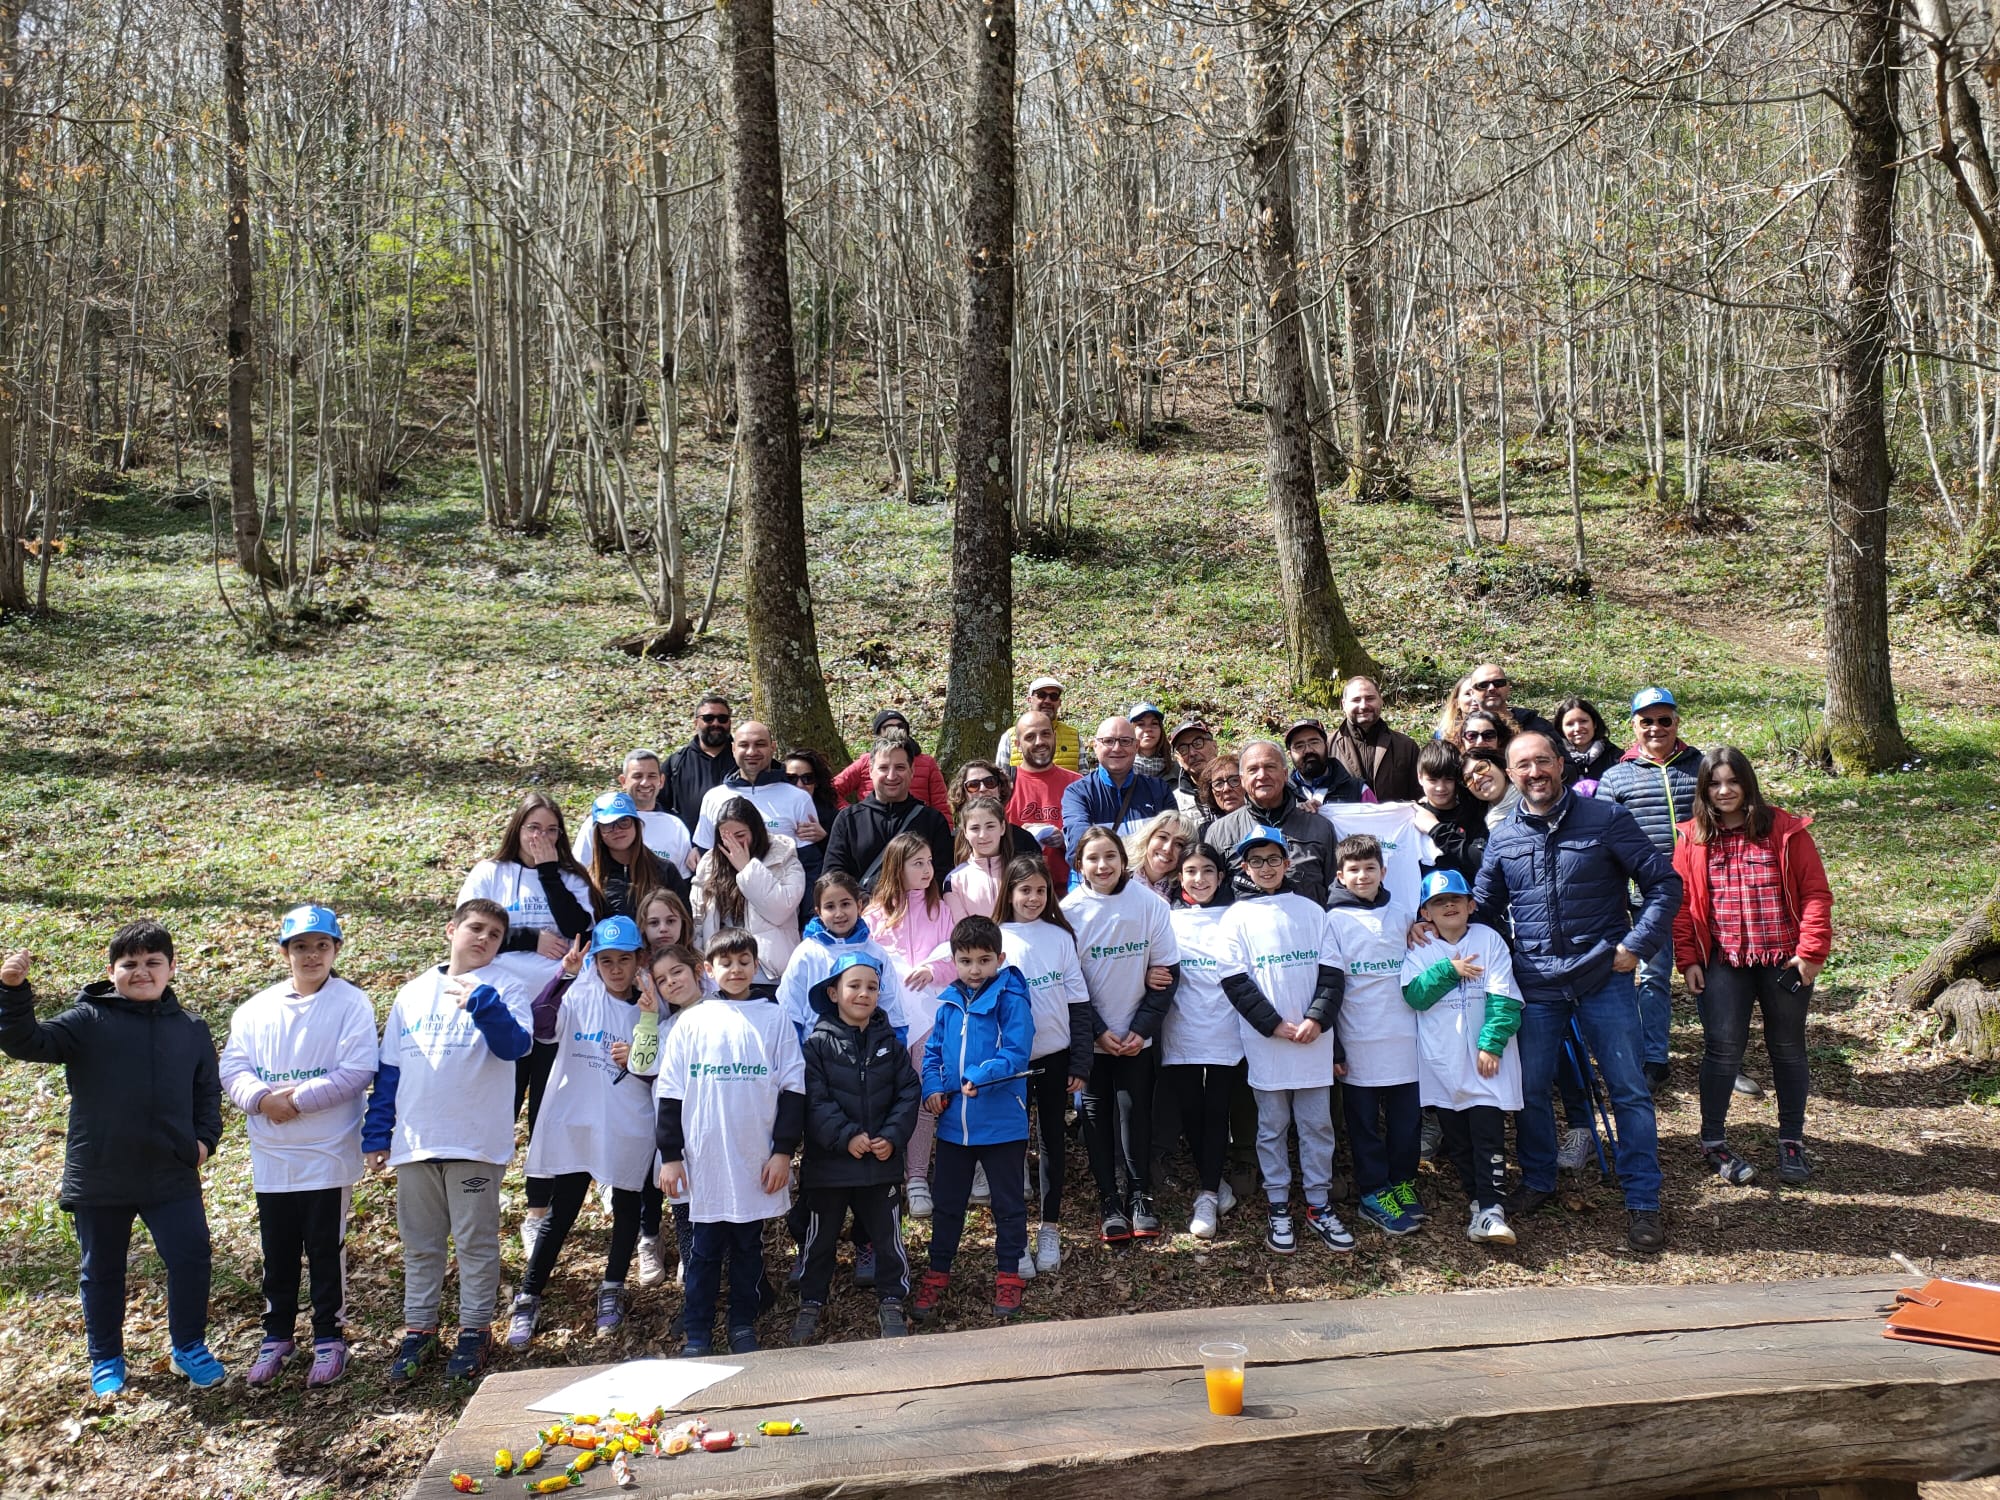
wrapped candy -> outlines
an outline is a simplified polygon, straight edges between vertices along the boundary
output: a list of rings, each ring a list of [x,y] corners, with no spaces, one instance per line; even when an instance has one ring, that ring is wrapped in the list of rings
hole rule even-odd
[[[725,1452],[737,1447],[738,1440],[734,1432],[724,1429],[705,1431],[700,1440],[702,1449],[706,1452]]]
[[[759,1423],[756,1430],[761,1436],[788,1436],[805,1434],[806,1429],[803,1423],[795,1419],[782,1419],[780,1420],[767,1420]]]
[[[467,1473],[460,1471],[453,1471],[449,1477],[453,1489],[459,1493],[478,1494],[486,1492],[484,1482]]]
[[[505,1477],[513,1473],[514,1463],[514,1457],[511,1451],[505,1448],[496,1450],[493,1463],[493,1471],[496,1476]]]
[[[535,1494],[557,1493],[568,1489],[580,1482],[565,1471],[561,1471],[539,1479],[532,1479],[525,1482],[525,1488],[528,1493]]]
[[[538,1444],[525,1452],[521,1457],[516,1472],[524,1474],[532,1471],[542,1463],[545,1455],[543,1447]]]
[[[627,1454],[621,1451],[612,1460],[612,1474],[614,1481],[619,1487],[628,1488],[635,1486],[638,1481],[632,1470]]]

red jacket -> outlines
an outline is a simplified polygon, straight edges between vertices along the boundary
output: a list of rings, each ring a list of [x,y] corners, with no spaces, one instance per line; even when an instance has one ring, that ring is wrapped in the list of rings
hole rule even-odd
[[[1823,965],[1831,951],[1831,892],[1819,852],[1808,830],[1813,819],[1774,809],[1770,838],[1777,846],[1779,874],[1787,906],[1800,931],[1796,957]],[[1675,918],[1673,937],[1676,966],[1707,965],[1713,954],[1714,924],[1707,845],[1695,842],[1693,821],[1678,824],[1673,864],[1683,883],[1683,899]]]
[[[946,781],[936,760],[928,753],[918,753],[912,765],[910,793],[942,815],[949,824],[951,817]],[[870,756],[863,754],[835,776],[833,784],[843,806],[862,801],[872,790]]]

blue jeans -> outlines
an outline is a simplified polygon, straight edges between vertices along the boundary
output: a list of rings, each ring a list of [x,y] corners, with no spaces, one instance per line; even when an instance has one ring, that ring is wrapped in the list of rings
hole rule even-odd
[[[712,1336],[718,1292],[725,1258],[729,1276],[729,1327],[731,1332],[754,1327],[761,1308],[763,1222],[745,1223],[696,1221],[693,1225],[692,1252],[683,1270],[683,1288],[687,1336],[704,1343]]]
[[[122,1355],[127,1263],[134,1217],[144,1221],[166,1270],[169,1335],[173,1348],[182,1350],[205,1340],[212,1269],[211,1242],[202,1198],[198,1193],[164,1203],[135,1207],[76,1206],[72,1216],[81,1251],[80,1282],[88,1352],[93,1363]]]
[[[1617,1134],[1616,1168],[1629,1210],[1658,1211],[1661,1185],[1656,1115],[1643,1067],[1641,1005],[1632,976],[1614,973],[1601,989],[1578,1000],[1531,998],[1526,1002],[1520,1034],[1524,1106],[1517,1119],[1517,1147],[1524,1187],[1551,1193],[1557,1184],[1557,1130],[1551,1096],[1571,1015],[1575,1015],[1608,1092]]]
[[[1671,1019],[1671,980],[1674,968],[1672,940],[1670,934],[1652,957],[1641,961],[1637,973],[1638,1000],[1643,1034],[1643,1062],[1649,1065],[1664,1064],[1668,1062]]]
[[[1388,1186],[1415,1179],[1419,1162],[1422,1113],[1418,1083],[1411,1082],[1399,1085],[1370,1087],[1344,1083],[1341,1091],[1348,1141],[1354,1164],[1356,1189],[1365,1196]]]

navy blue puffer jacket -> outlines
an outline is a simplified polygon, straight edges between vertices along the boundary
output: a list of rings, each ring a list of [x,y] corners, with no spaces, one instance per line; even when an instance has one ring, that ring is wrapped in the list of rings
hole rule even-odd
[[[1512,936],[1515,972],[1527,1000],[1578,1000],[1601,989],[1610,979],[1615,949],[1621,945],[1640,959],[1650,958],[1667,942],[1683,890],[1669,856],[1653,846],[1628,810],[1613,802],[1566,793],[1548,814],[1537,817],[1522,807],[1493,827],[1473,891],[1481,920]],[[1628,881],[1639,887],[1642,905],[1634,918],[1628,904]]]
[[[1696,777],[1701,759],[1700,749],[1682,744],[1665,764],[1654,762],[1632,750],[1602,774],[1595,796],[1626,806],[1655,847],[1672,855],[1676,826],[1691,817]]]

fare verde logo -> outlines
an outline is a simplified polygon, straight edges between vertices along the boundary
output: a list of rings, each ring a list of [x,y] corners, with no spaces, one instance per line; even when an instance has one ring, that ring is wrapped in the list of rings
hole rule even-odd
[[[1318,950],[1291,950],[1274,953],[1257,955],[1254,960],[1255,966],[1260,968],[1289,966],[1306,962],[1317,963],[1320,956]]]
[[[1350,962],[1348,972],[1352,974],[1395,974],[1400,975],[1403,965],[1401,958],[1383,960],[1355,959]]]
[[[1088,951],[1094,959],[1112,959],[1145,952],[1148,945],[1144,940],[1121,944],[1091,945]]]
[[[277,1085],[314,1079],[326,1076],[328,1070],[323,1067],[284,1069],[268,1069],[260,1067],[252,1067],[259,1080],[269,1085]]]
[[[707,1063],[693,1060],[688,1066],[690,1080],[711,1079],[759,1078],[768,1076],[771,1070],[766,1064],[759,1062]]]

